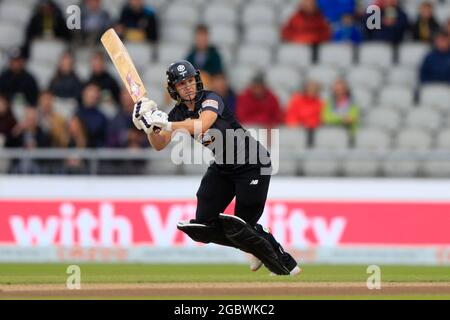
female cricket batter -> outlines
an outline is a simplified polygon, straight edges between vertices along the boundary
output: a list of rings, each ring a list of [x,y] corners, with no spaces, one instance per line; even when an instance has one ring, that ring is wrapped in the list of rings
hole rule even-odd
[[[214,162],[208,167],[197,192],[197,203],[196,218],[186,222],[179,222],[177,227],[194,240],[203,243],[213,243],[237,248],[253,255],[251,269],[256,272],[263,264],[275,275],[297,275],[301,271],[293,257],[283,249],[270,232],[257,223],[263,212],[270,182],[270,158],[268,153],[260,143],[253,139],[239,123],[218,94],[204,89],[200,74],[188,61],[180,60],[171,64],[167,71],[167,88],[170,95],[177,103],[168,115],[158,109],[154,101],[144,98],[136,103],[133,114],[133,121],[137,128],[145,131],[152,146],[158,151],[164,149],[171,141],[173,130],[184,130],[214,152]],[[235,215],[227,215],[222,213],[236,196]],[[263,161],[261,154],[269,160]],[[269,169],[268,173],[263,174],[264,169]]]

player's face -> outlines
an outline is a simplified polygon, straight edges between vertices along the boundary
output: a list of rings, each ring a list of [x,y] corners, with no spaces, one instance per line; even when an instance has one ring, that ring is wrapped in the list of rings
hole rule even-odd
[[[196,81],[194,76],[193,76],[176,84],[175,87],[178,93],[181,97],[182,99],[187,100],[194,100],[196,95]]]

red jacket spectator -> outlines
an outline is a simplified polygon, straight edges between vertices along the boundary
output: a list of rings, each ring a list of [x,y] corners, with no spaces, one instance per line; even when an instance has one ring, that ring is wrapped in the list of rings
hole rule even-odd
[[[284,26],[282,30],[282,38],[286,41],[305,44],[317,44],[329,40],[331,33],[331,29],[322,13],[317,8],[315,0],[303,0],[300,5],[299,9],[289,20]]]
[[[307,129],[316,129],[321,123],[321,114],[323,106],[323,102],[319,95],[319,85],[313,82],[308,82],[303,93],[295,93],[290,100],[287,107],[286,124],[289,126],[301,126]]]
[[[267,128],[271,128],[282,122],[283,115],[277,98],[266,85],[262,76],[259,75],[254,78],[250,87],[242,92],[237,99],[236,111],[236,115],[239,121],[244,124],[254,124],[263,126]]]
[[[323,102],[318,98],[310,97],[301,95],[297,93],[292,96],[290,101],[289,101],[287,114],[286,119],[286,124],[289,126],[301,126],[308,129],[313,129],[317,127],[321,124],[321,113]]]

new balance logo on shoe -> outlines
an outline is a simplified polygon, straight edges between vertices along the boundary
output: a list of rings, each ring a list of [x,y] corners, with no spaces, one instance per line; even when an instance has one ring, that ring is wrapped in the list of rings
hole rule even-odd
[[[250,185],[257,185],[259,182],[259,180],[252,180],[250,183]]]

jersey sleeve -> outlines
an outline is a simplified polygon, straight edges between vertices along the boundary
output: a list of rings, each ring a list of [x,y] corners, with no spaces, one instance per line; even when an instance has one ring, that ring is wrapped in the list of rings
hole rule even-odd
[[[222,98],[218,95],[214,93],[208,93],[204,99],[201,104],[201,109],[203,110],[207,110],[212,111],[216,113],[220,116],[222,115],[224,108],[224,103]]]

